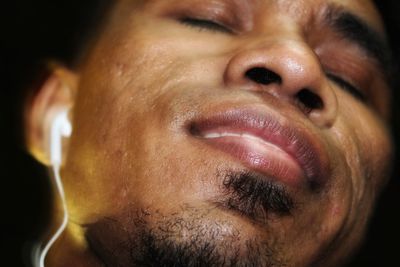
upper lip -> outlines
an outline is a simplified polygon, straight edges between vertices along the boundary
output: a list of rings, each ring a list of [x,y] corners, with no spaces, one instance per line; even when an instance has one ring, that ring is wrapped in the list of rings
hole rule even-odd
[[[192,134],[198,136],[203,137],[204,133],[211,132],[218,132],[222,131],[234,134],[243,134],[261,139],[280,148],[293,158],[299,165],[303,171],[308,183],[313,186],[319,186],[325,183],[328,176],[329,162],[324,147],[312,133],[304,127],[266,110],[248,108],[246,109],[231,109],[224,111],[215,113],[209,116],[193,120],[189,127]]]

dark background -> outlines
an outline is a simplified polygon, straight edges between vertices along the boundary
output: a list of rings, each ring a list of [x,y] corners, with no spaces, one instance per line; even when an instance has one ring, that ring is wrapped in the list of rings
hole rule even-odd
[[[80,1],[68,0],[14,0],[0,6],[0,122],[0,165],[1,169],[0,180],[1,222],[0,226],[1,246],[6,249],[1,251],[0,266],[24,266],[23,263],[29,261],[29,245],[40,236],[40,232],[45,229],[47,220],[48,200],[50,196],[50,187],[46,171],[25,152],[22,135],[21,115],[24,92],[23,88],[28,88],[37,72],[38,67],[43,59],[55,58],[70,62],[73,55],[78,51],[80,42],[86,37],[91,24],[102,19],[103,12],[94,12],[94,4],[101,0],[84,0]],[[379,203],[364,245],[349,266],[400,266],[400,206],[400,179],[395,174]],[[391,34],[395,50],[400,47],[396,39],[400,32],[397,16],[400,4],[393,1],[385,1],[379,5],[391,5],[387,14],[387,25]],[[399,117],[395,116],[395,125]]]

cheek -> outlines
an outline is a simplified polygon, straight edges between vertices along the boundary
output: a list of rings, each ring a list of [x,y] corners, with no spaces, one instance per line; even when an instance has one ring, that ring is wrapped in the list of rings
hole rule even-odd
[[[390,172],[393,154],[393,145],[389,131],[387,130],[387,126],[382,123],[382,121],[378,120],[373,116],[370,116],[363,130],[358,131],[358,136],[360,136],[361,142],[360,140],[362,150],[361,154],[366,165],[367,177],[372,180],[373,186],[378,189],[378,193],[385,182],[386,182]]]
[[[327,236],[332,236],[336,235],[341,244],[340,252],[345,254],[353,249],[361,240],[375,201],[386,178],[389,167],[392,149],[390,136],[384,123],[370,110],[362,104],[357,102],[344,93],[338,92],[339,106],[339,114],[334,126],[326,133],[331,147],[332,173],[332,183],[325,199],[325,204],[326,218],[324,226],[319,233],[320,239],[325,241]]]
[[[339,93],[338,95],[342,100],[340,106],[341,113],[337,122],[334,128],[334,138],[338,145],[342,150],[348,166],[351,171],[354,190],[360,194],[364,194],[367,192],[369,196],[374,196],[380,191],[382,184],[386,181],[390,167],[393,150],[393,146],[388,128],[382,118],[380,117],[368,107],[349,98]]]
[[[162,177],[166,175],[173,177],[178,173],[184,173],[188,170],[178,170],[173,163],[166,167],[154,164],[155,158],[160,162],[180,162],[186,159],[174,157],[169,151],[174,151],[167,143],[159,144],[159,140],[167,140],[167,136],[157,135],[158,132],[166,132],[169,110],[175,96],[173,84],[179,83],[180,77],[192,77],[183,74],[187,69],[188,56],[178,57],[177,47],[170,43],[156,40],[137,34],[136,39],[105,41],[98,44],[83,70],[80,86],[74,108],[75,118],[74,123],[74,133],[71,139],[71,146],[68,159],[65,185],[68,196],[71,215],[78,221],[90,222],[101,216],[113,213],[135,199],[130,195],[137,191],[142,191],[151,196],[157,195],[153,188],[172,187],[172,183],[168,184],[164,183],[152,184],[147,181],[158,181],[153,177]],[[152,165],[158,167],[151,170],[145,168]],[[132,183],[133,176],[141,178]],[[157,150],[153,144],[165,149]],[[202,163],[193,163],[188,166],[196,166]]]

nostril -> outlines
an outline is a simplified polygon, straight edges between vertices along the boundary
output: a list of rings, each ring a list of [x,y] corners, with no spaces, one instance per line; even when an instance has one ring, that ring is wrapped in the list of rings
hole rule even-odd
[[[324,106],[323,102],[320,96],[319,96],[313,92],[307,89],[301,89],[296,95],[297,98],[301,105],[302,105],[306,108],[312,110],[318,109],[322,109]]]
[[[312,90],[305,88],[300,90],[294,90],[297,91],[293,97],[295,99],[295,103],[306,113],[309,113],[314,110],[322,110],[324,107],[324,103],[320,95],[316,93]],[[283,82],[282,78],[276,73],[264,67],[254,67],[245,72],[245,76],[247,79],[258,84],[267,85],[273,84],[282,85]],[[283,94],[291,94],[291,92],[283,92],[284,90],[291,91],[282,87]]]
[[[281,84],[282,80],[280,76],[274,72],[262,67],[254,67],[256,68],[252,68],[245,73],[245,76],[249,79],[255,82],[260,84],[267,85],[272,83],[276,83]]]

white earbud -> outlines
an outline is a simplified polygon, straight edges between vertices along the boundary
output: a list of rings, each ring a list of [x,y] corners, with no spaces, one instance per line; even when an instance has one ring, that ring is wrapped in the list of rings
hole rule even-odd
[[[39,267],[44,267],[45,263],[45,259],[48,252],[51,247],[55,242],[59,238],[66,228],[68,223],[68,212],[60,172],[62,161],[62,142],[63,137],[69,137],[72,132],[72,128],[71,124],[68,119],[68,110],[64,110],[57,114],[54,118],[51,125],[49,145],[50,161],[53,174],[54,182],[60,198],[63,210],[63,216],[61,224],[57,230],[43,248],[41,244],[34,248],[32,256],[33,256],[33,261],[34,266]]]
[[[53,166],[60,166],[62,162],[62,138],[70,136],[72,131],[72,127],[68,119],[68,111],[64,110],[55,116],[51,126],[50,139],[50,161]]]

